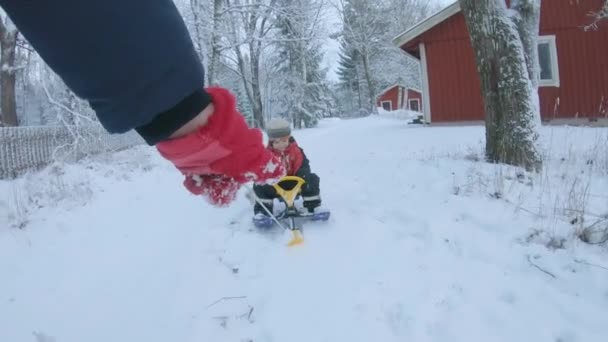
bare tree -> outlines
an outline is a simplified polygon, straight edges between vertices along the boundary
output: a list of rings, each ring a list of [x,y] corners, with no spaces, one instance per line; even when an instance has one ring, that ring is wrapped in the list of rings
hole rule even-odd
[[[267,43],[266,39],[274,24],[274,12],[278,9],[277,0],[226,0],[226,12],[230,13],[229,21],[233,51],[235,55],[235,63],[242,78],[244,89],[252,111],[255,127],[265,128],[265,122],[263,112],[261,71],[261,57],[263,49]]]
[[[537,129],[540,124],[538,92],[537,88],[539,75],[537,64],[536,51],[540,18],[540,0],[512,0],[509,12],[504,0],[459,0],[469,32],[477,63],[486,117],[486,156],[489,161],[494,162],[522,166],[529,170],[537,170],[541,165],[541,158],[536,145],[538,137]]]
[[[225,0],[189,0],[190,10],[192,17],[191,30],[195,31],[191,34],[195,37],[195,45],[202,61],[206,61],[206,77],[208,85],[214,85],[218,84],[218,71],[222,49],[221,45],[221,41],[224,35],[223,28],[223,22],[225,14],[224,8]],[[211,11],[207,10],[211,7]]]
[[[19,33],[17,29],[8,16],[4,15],[0,20],[0,47],[1,51],[0,64],[0,99],[1,103],[0,112],[0,126],[18,126],[18,121],[16,107],[16,100],[15,91],[17,66],[16,65],[16,57],[17,40]]]

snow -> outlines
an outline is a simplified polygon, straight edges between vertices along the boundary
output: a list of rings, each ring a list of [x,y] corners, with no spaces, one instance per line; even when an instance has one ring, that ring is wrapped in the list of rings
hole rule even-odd
[[[538,177],[510,167],[489,165],[478,160],[483,143],[484,127],[423,127],[384,117],[372,116],[353,120],[323,120],[318,128],[293,132],[310,159],[312,169],[320,175],[324,205],[332,209],[330,222],[304,225],[305,244],[294,248],[285,247],[286,235],[279,231],[259,232],[251,228],[252,208],[244,190],[232,207],[218,209],[184,191],[179,174],[152,149],[143,146],[111,155],[102,155],[74,165],[60,164],[16,180],[0,182],[0,243],[0,341],[17,342],[43,340],[61,342],[84,341],[291,341],[607,341],[605,319],[608,312],[608,249],[604,246],[587,245],[574,237],[574,229],[556,209],[582,184],[590,191],[583,201],[587,210],[600,216],[608,207],[608,156],[605,151],[608,128],[543,127],[541,139],[548,166]],[[548,248],[555,239],[563,239],[563,248]]]
[[[389,111],[387,111],[381,107],[377,107],[377,111],[379,116],[385,118],[390,118],[394,119],[405,120],[409,122],[423,116],[423,113],[415,111],[404,109]]]

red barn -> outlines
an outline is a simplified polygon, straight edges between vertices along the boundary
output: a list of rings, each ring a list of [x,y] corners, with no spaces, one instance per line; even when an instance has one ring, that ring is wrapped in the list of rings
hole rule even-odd
[[[556,119],[587,118],[594,119],[608,116],[608,22],[601,22],[597,29],[585,30],[585,26],[593,22],[589,14],[602,8],[604,0],[550,0],[542,2],[538,50],[541,69],[539,93],[542,119],[546,121]],[[472,121],[484,120],[484,112],[479,79],[473,51],[464,18],[458,1],[396,37],[393,42],[403,50],[421,61],[423,108],[426,121],[431,123]]]
[[[405,109],[422,112],[422,95],[420,91],[412,88],[408,88],[398,84],[395,84],[383,90],[377,98],[376,103],[377,107],[382,107],[385,111],[390,111],[402,109]]]

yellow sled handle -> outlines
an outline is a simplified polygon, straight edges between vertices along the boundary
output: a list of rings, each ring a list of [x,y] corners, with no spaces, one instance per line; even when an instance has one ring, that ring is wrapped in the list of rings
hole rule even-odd
[[[305,184],[305,180],[300,177],[294,176],[285,176],[280,179],[277,183],[273,185],[277,193],[286,203],[288,207],[293,207],[295,199],[300,192],[303,185]],[[286,182],[295,182],[295,185],[290,189],[285,189],[280,185]]]

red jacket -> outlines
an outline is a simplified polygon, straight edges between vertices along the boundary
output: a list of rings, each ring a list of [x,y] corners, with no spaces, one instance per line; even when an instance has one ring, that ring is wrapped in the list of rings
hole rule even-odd
[[[294,138],[290,137],[290,142],[286,149],[282,152],[273,148],[270,144],[267,148],[273,153],[281,157],[281,159],[285,167],[288,176],[294,176],[296,175],[301,176],[301,172],[309,172],[308,161],[302,149],[298,145]]]

